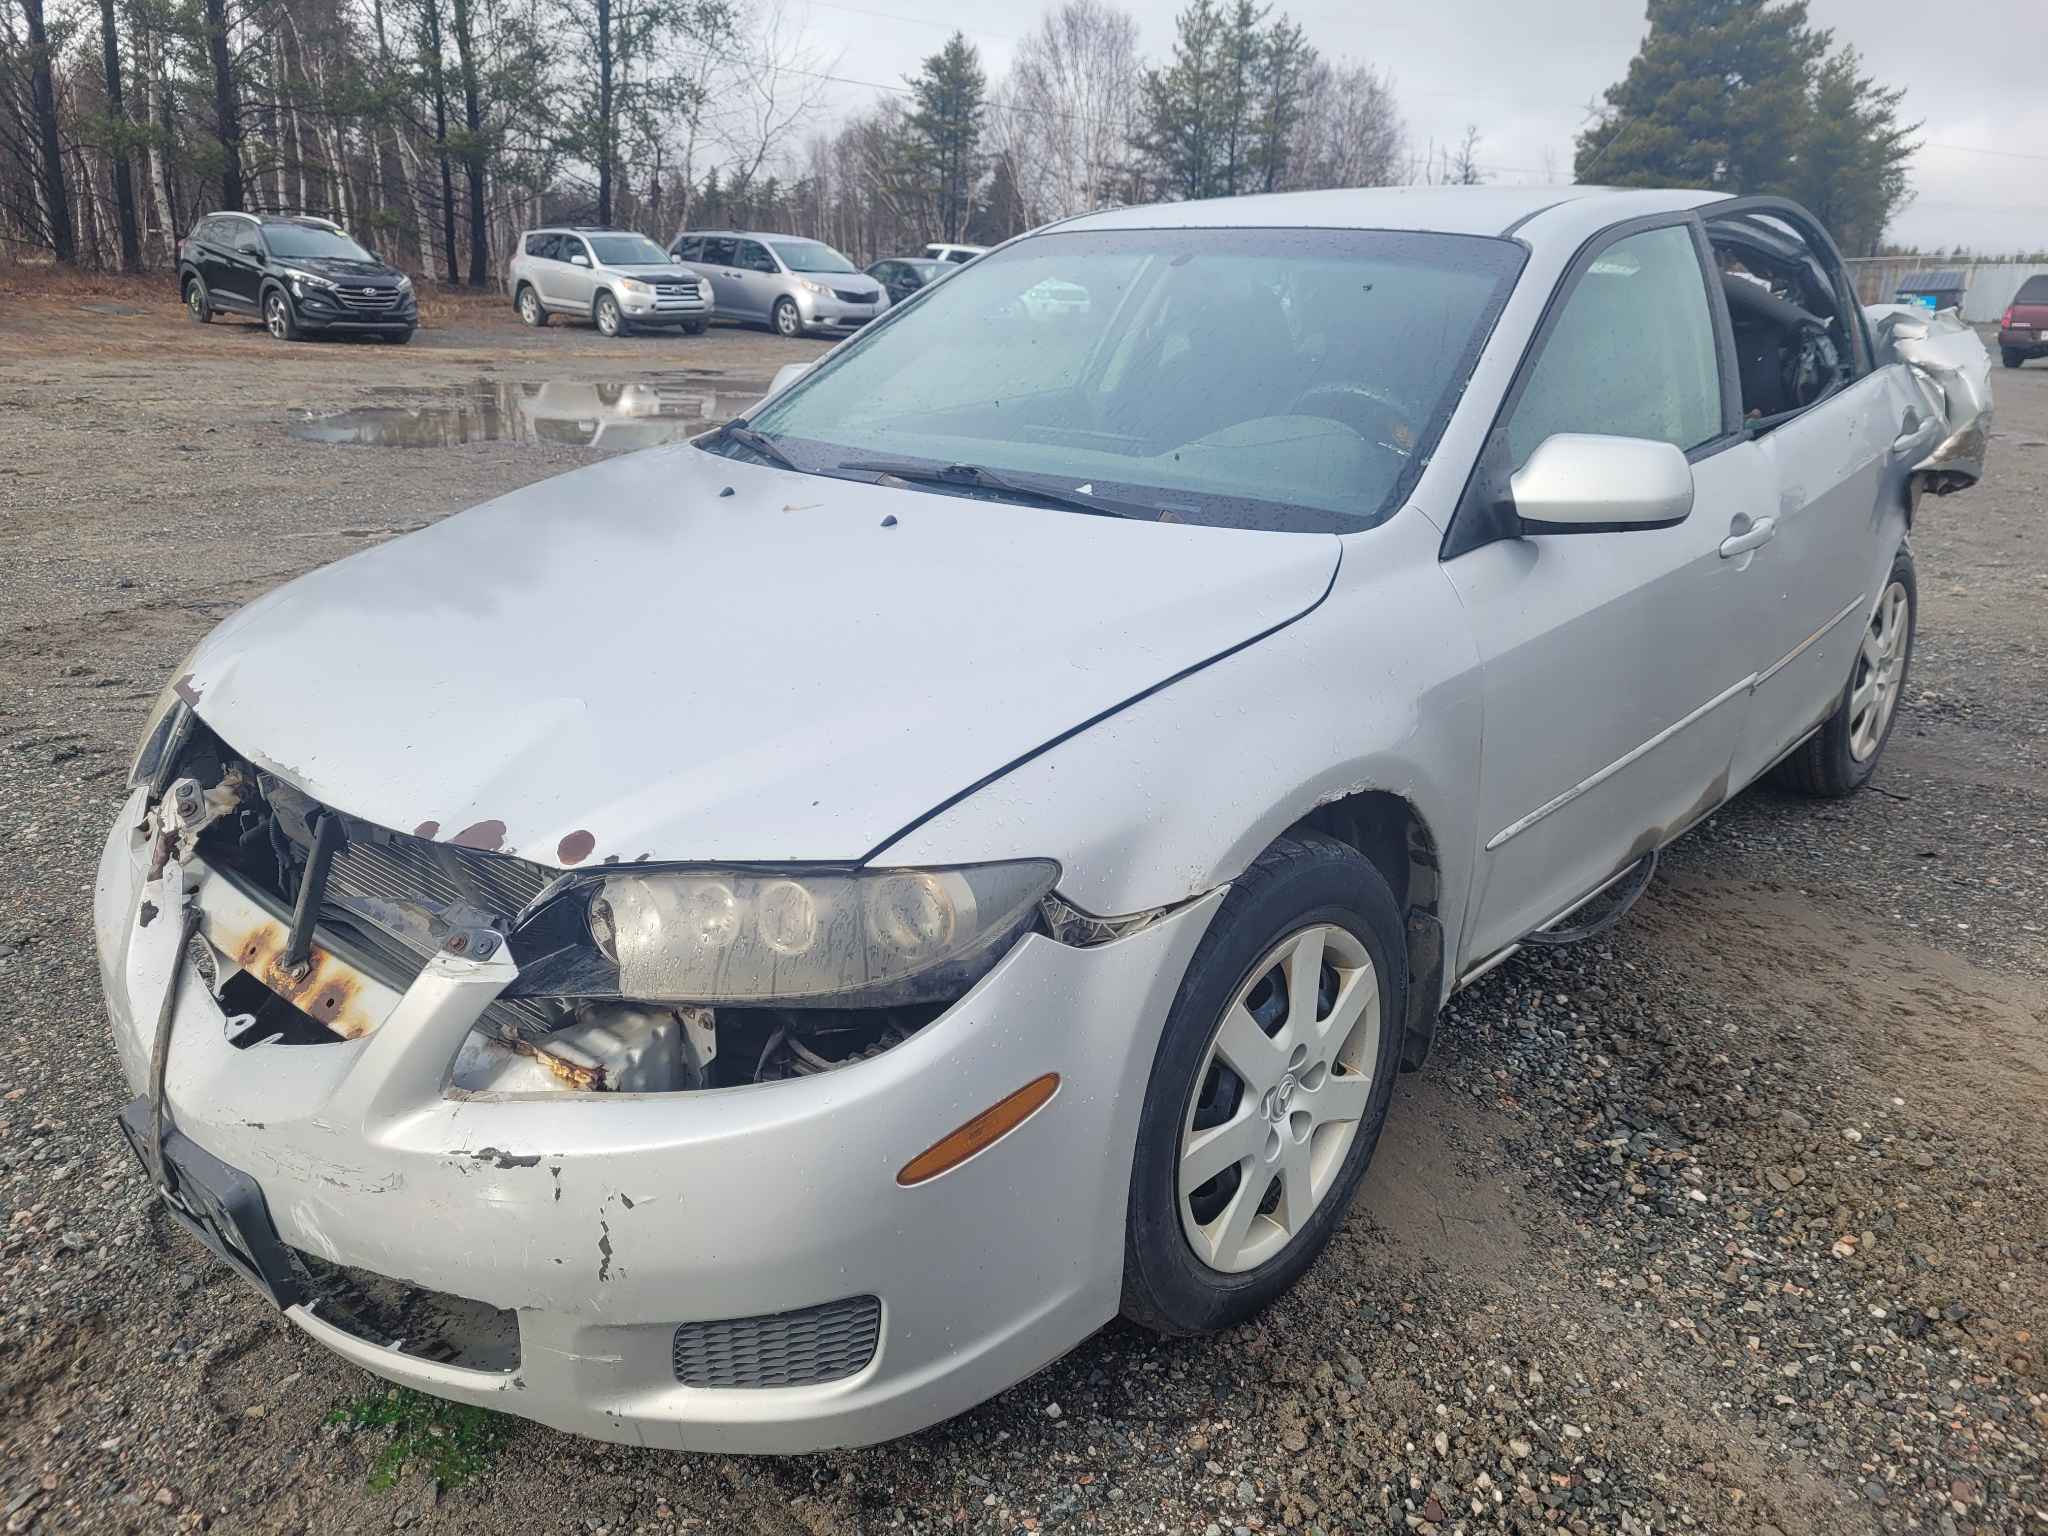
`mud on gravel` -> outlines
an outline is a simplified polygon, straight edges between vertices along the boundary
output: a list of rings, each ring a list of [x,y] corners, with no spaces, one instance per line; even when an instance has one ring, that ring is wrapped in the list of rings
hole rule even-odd
[[[292,420],[366,404],[431,406],[486,384],[627,384],[684,371],[725,399],[813,348],[739,331],[607,343],[585,330],[520,331],[497,305],[451,303],[411,348],[271,344],[250,326],[185,327],[164,292],[111,285],[0,315],[0,939],[0,1522],[8,1531],[883,1532],[1611,1531],[2048,1533],[2048,767],[2048,366],[1996,374],[2000,424],[1987,485],[1921,510],[1919,647],[1901,720],[1874,786],[1842,804],[1751,790],[1677,845],[1634,915],[1587,946],[1516,958],[1453,1004],[1428,1068],[1404,1079],[1364,1196],[1305,1285],[1252,1325],[1212,1339],[1164,1342],[1117,1323],[1044,1372],[963,1418],[881,1449],[766,1461],[625,1451],[522,1424],[480,1480],[443,1491],[416,1468],[382,1491],[367,1481],[382,1442],[326,1422],[374,1384],[305,1342],[164,1222],[111,1127],[121,1089],[100,1007],[88,916],[92,870],[142,714],[175,660],[217,619],[287,577],[602,452],[531,439],[389,449],[294,440]]]

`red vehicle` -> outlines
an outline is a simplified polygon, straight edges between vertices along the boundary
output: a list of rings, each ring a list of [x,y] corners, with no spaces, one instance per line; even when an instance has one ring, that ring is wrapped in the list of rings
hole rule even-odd
[[[2017,369],[2029,358],[2048,356],[2048,273],[2038,273],[2027,278],[2002,316],[1998,339],[2004,367]]]

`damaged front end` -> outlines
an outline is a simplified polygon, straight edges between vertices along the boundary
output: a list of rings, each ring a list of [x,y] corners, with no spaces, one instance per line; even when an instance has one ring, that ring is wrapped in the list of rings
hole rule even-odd
[[[452,1098],[570,1093],[673,1093],[809,1077],[869,1059],[902,1043],[951,1008],[1026,931],[1085,946],[1115,934],[1078,931],[1078,915],[1050,892],[1059,870],[1049,861],[932,872],[616,865],[570,873],[501,853],[380,827],[325,805],[233,749],[182,705],[157,729],[143,828],[152,880],[169,864],[192,865],[200,892],[188,959],[227,1017],[227,1039],[238,1048],[331,1044],[372,1036],[436,954],[481,961],[506,950],[519,970],[489,1005],[453,1060],[445,1090]]]
[[[1982,477],[1993,419],[1989,354],[1975,330],[1953,309],[1931,312],[1913,305],[1874,305],[1865,307],[1879,364],[1895,361],[1905,364],[1928,403],[1947,428],[1929,453],[1912,467],[1917,487],[1941,496],[1974,485]]]

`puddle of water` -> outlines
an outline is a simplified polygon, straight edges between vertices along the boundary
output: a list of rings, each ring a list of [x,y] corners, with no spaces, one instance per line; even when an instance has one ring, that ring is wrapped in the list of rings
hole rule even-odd
[[[714,373],[655,374],[632,382],[563,380],[512,382],[481,380],[420,406],[370,405],[330,412],[296,411],[287,422],[288,435],[302,441],[385,447],[438,447],[481,441],[552,444],[618,450],[649,447],[689,438],[749,409],[765,390],[765,383],[730,380]]]

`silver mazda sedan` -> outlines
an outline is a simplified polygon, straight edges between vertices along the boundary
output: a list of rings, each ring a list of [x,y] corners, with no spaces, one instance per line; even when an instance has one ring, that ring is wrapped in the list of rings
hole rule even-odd
[[[1308,1273],[1368,1171],[1398,1070],[1420,1066],[1445,999],[1520,946],[1593,932],[1647,883],[1659,849],[1764,773],[1818,796],[1853,793],[1876,769],[1906,685],[1916,615],[1908,530],[1921,497],[1977,478],[1989,421],[1984,348],[1953,316],[1859,308],[1826,232],[1791,203],[1671,192],[1542,188],[1318,193],[1105,212],[1017,240],[962,268],[715,433],[541,482],[295,581],[225,621],[179,668],[150,717],[97,877],[98,951],[130,1104],[122,1130],[182,1224],[316,1340],[389,1380],[606,1439],[742,1452],[879,1441],[959,1412],[1041,1368],[1119,1313],[1175,1334],[1239,1323]]]

